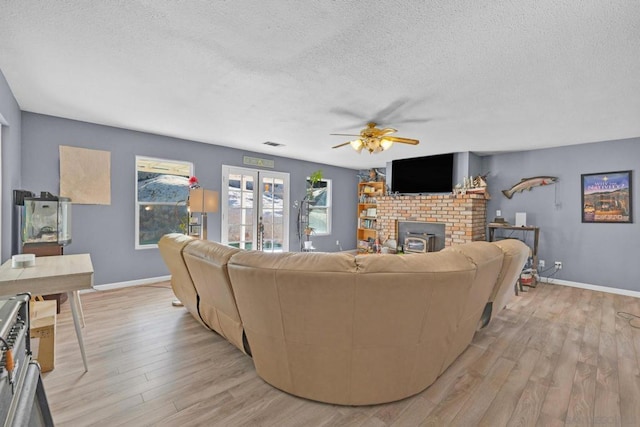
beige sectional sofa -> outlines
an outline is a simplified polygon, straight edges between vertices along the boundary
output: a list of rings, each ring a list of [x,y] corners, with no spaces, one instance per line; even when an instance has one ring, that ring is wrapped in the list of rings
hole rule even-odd
[[[520,271],[528,253],[527,246],[515,239],[498,243],[477,242],[451,247],[436,253],[403,255],[356,255],[348,253],[283,253],[273,254],[239,250],[208,241],[194,241],[182,245],[184,236],[167,234],[158,244],[172,275],[172,283],[176,296],[197,294],[197,305],[184,303],[194,317],[225,337],[241,350],[252,354],[258,375],[274,386],[295,395],[324,402],[348,405],[364,405],[394,401],[416,394],[430,385],[469,346],[486,306],[499,295],[500,302],[492,308],[503,307],[514,288],[513,271]]]

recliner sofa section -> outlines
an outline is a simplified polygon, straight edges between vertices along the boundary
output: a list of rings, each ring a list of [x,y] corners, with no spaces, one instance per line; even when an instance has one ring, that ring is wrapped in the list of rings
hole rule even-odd
[[[161,255],[171,275],[171,283],[174,294],[181,302],[187,310],[200,323],[207,327],[198,312],[198,295],[194,285],[189,271],[183,257],[183,250],[185,246],[194,241],[192,237],[177,233],[172,233],[162,237],[158,243],[158,247]]]
[[[194,240],[182,246],[180,255],[198,296],[198,317],[244,352],[242,333],[246,334],[258,375],[273,386],[295,395],[319,401],[345,405],[366,405],[394,401],[419,393],[435,381],[470,344],[486,306],[499,299],[494,311],[509,300],[509,289],[513,290],[513,272],[521,268],[529,248],[520,241],[476,242],[454,246],[435,253],[399,255],[356,255],[348,253],[267,253],[240,250],[209,241]],[[162,252],[170,246],[176,255],[173,240],[182,241],[182,237],[167,235],[159,243]],[[186,281],[175,279],[176,285]]]
[[[229,278],[227,267],[229,259],[241,249],[202,240],[176,233],[172,233],[162,237],[158,244],[159,249],[172,275],[172,288],[174,292],[194,318],[226,339],[244,353],[251,354],[248,344],[244,335],[244,331]]]

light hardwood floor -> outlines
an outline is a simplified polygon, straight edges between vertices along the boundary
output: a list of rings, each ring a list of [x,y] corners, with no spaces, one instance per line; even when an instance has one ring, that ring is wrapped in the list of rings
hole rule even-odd
[[[64,305],[58,320],[56,342],[56,368],[43,376],[55,423],[60,426],[104,425],[228,426],[243,425],[304,426],[413,426],[417,425],[498,426],[513,425],[564,426],[640,426],[640,332],[615,313],[622,311],[640,314],[640,299],[554,285],[542,284],[519,297],[484,330],[476,334],[472,344],[432,386],[416,396],[391,404],[363,407],[344,407],[313,402],[286,394],[263,382],[256,374],[251,360],[214,333],[204,329],[184,309],[171,306],[173,295],[167,282],[156,285],[82,294],[86,323],[84,334],[90,370],[84,373],[68,305]]]

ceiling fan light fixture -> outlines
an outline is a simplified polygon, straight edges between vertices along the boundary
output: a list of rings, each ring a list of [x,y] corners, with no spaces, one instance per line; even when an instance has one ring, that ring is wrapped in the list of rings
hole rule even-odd
[[[356,140],[352,140],[349,144],[351,145],[353,149],[359,152],[361,151],[364,145],[362,141],[363,140],[357,139]]]
[[[382,139],[380,143],[381,143],[382,150],[386,150],[392,147],[393,143],[394,142],[386,139]]]
[[[360,133],[360,138],[358,139],[342,143],[332,147],[333,148],[338,148],[349,145],[360,154],[363,149],[365,149],[371,154],[380,153],[392,147],[395,142],[413,145],[417,145],[419,141],[415,139],[388,136],[388,134],[395,133],[396,129],[390,128],[376,129],[376,123],[371,122]],[[330,134],[333,135],[352,136],[352,134]]]

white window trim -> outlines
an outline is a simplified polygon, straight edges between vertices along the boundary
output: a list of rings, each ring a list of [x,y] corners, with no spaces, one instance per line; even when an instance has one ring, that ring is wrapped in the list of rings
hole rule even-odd
[[[135,157],[134,172],[134,180],[135,196],[134,205],[135,226],[134,239],[135,250],[155,249],[159,246],[155,244],[139,245],[139,227],[140,223],[139,212],[138,189],[138,164],[139,160],[147,160],[163,162],[183,163],[189,165],[190,169],[190,176],[194,176],[194,166],[192,162],[177,160],[157,158],[148,156],[136,155]],[[155,204],[147,202],[146,204]],[[162,202],[157,204],[163,204]]]
[[[327,183],[327,192],[328,190],[327,199],[327,205],[315,206],[309,203],[309,210],[314,208],[319,209],[327,209],[327,233],[318,233],[314,231],[313,235],[318,236],[330,236],[332,233],[332,180],[328,178],[323,178],[319,181]],[[307,182],[310,182],[310,177],[307,177]]]

